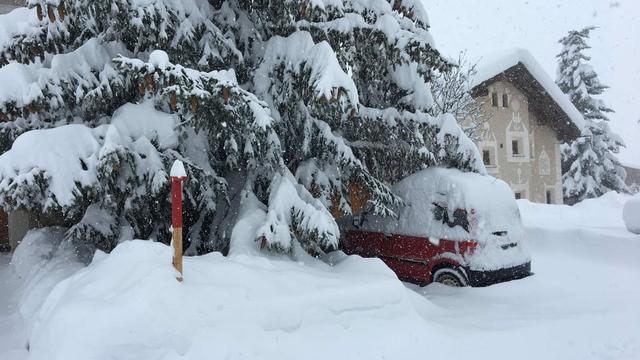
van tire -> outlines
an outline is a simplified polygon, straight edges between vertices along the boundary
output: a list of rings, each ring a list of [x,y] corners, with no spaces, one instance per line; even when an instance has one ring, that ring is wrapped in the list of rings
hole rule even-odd
[[[464,287],[468,286],[468,282],[462,273],[455,269],[449,268],[443,268],[436,270],[433,276],[433,282],[440,283],[447,286],[456,287]]]

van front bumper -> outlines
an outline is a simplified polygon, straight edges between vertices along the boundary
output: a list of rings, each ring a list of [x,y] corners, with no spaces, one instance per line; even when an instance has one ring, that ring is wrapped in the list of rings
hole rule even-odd
[[[469,285],[473,287],[483,287],[512,280],[521,279],[532,275],[531,270],[531,262],[527,262],[527,263],[514,267],[495,270],[477,270],[465,269]]]

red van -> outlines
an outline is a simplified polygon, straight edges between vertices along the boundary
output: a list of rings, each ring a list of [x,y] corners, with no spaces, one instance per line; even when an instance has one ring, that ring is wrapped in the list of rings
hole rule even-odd
[[[338,220],[342,229],[341,249],[346,253],[380,258],[404,281],[425,285],[435,281],[449,286],[485,286],[500,282],[522,278],[530,275],[531,259],[523,244],[525,235],[514,194],[506,183],[492,177],[451,169],[431,168],[407,177],[393,187],[393,191],[404,200],[405,206],[396,210],[397,218],[382,218],[367,211]]]

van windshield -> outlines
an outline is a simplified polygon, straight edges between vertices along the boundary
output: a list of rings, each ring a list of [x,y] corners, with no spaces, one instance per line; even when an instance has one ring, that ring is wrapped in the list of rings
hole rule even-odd
[[[467,211],[463,209],[456,209],[453,213],[452,219],[449,215],[449,212],[446,207],[436,203],[432,203],[433,207],[432,210],[435,221],[439,221],[451,228],[458,226],[462,227],[468,234],[469,231],[469,223]]]

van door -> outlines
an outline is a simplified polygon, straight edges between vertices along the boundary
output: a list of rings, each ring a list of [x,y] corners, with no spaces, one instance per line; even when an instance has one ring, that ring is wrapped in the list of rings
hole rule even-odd
[[[380,257],[396,274],[401,280],[419,284],[425,284],[429,279],[429,268],[430,254],[432,254],[433,246],[426,237],[421,237],[401,235],[387,235],[384,250],[384,255]]]

